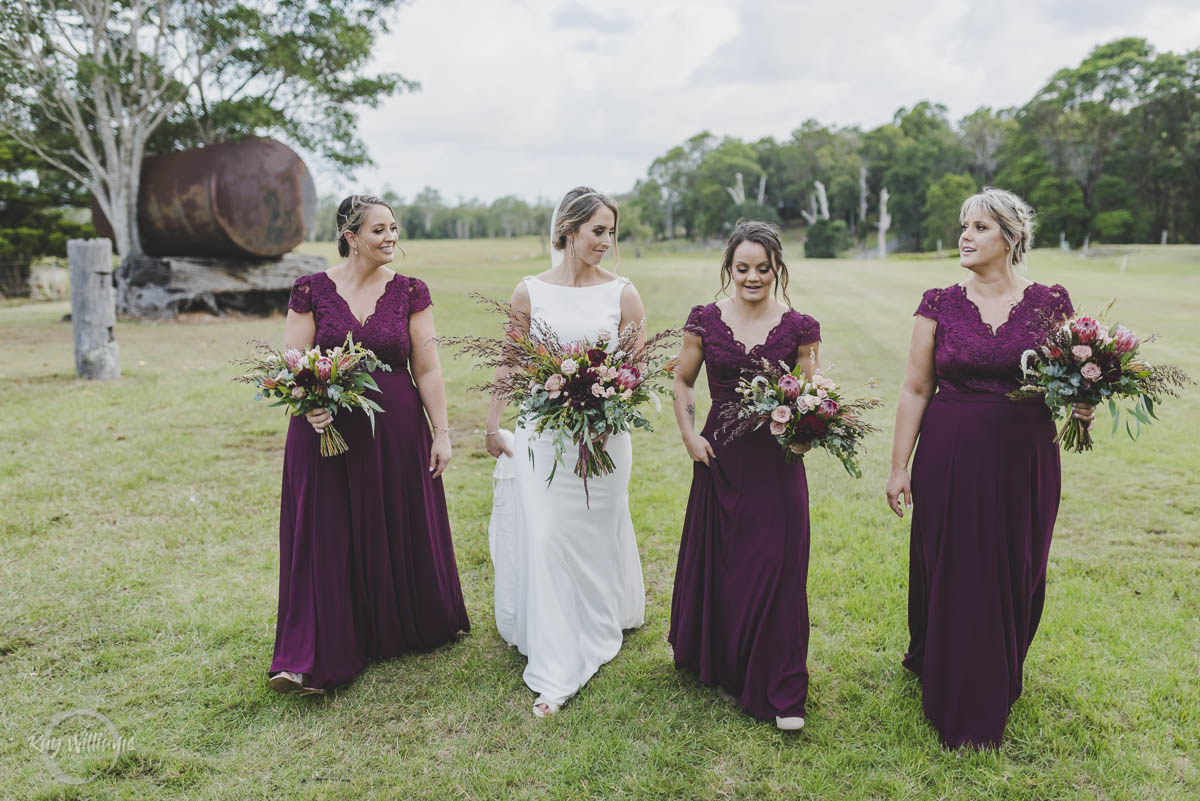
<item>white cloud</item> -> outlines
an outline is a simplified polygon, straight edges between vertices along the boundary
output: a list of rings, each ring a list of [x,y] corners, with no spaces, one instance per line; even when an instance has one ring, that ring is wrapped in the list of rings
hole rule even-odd
[[[379,167],[362,170],[354,183],[315,165],[321,192],[390,187],[408,197],[430,184],[449,198],[556,197],[571,186],[585,182],[612,193],[628,190],[656,156],[700,130],[752,139],[767,135],[783,138],[805,120],[871,127],[890,120],[896,108],[927,99],[946,104],[955,118],[984,105],[1000,107],[1023,104],[1059,68],[1077,64],[1093,46],[1121,36],[1144,36],[1160,49],[1181,51],[1200,46],[1200,7],[1183,0],[1153,0],[1141,6],[1113,0],[967,4],[942,0],[918,4],[871,0],[854,4],[748,0],[623,0],[552,2],[529,0],[416,0],[398,14],[392,32],[374,44],[376,66],[422,82],[421,92],[387,99],[379,109],[362,111],[360,131]]]

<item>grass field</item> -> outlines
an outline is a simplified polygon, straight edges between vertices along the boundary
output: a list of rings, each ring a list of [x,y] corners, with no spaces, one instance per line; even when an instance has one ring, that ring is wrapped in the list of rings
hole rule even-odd
[[[174,323],[120,323],[121,381],[89,384],[75,379],[66,303],[0,306],[0,398],[0,798],[223,799],[508,798],[803,799],[1194,799],[1200,796],[1200,503],[1199,392],[1163,406],[1162,421],[1133,443],[1100,427],[1096,452],[1064,456],[1064,496],[1050,562],[1047,610],[1026,666],[1025,688],[999,753],[944,752],[921,712],[918,684],[898,663],[906,644],[907,527],[888,513],[883,496],[893,411],[913,313],[923,289],[960,280],[955,260],[795,261],[792,265],[792,300],[823,323],[822,359],[846,385],[875,376],[886,401],[860,482],[823,454],[807,459],[812,501],[810,697],[808,725],[797,737],[749,719],[672,665],[666,634],[676,552],[691,469],[668,409],[651,435],[637,435],[631,496],[648,591],[647,625],[627,637],[624,648],[555,719],[535,720],[520,676],[524,661],[495,634],[487,537],[491,461],[481,449],[485,398],[466,389],[483,377],[444,352],[456,451],[446,482],[460,571],[474,629],[455,645],[371,666],[357,681],[319,701],[277,696],[265,686],[275,623],[278,499],[285,420],[231,380],[248,338],[280,339],[283,319],[190,317]],[[1120,321],[1163,336],[1148,352],[1200,376],[1200,247],[1141,247],[1092,256],[1036,251],[1030,276],[1068,286],[1077,304],[1092,310],[1116,294]],[[497,323],[468,300],[470,290],[505,299],[518,277],[543,269],[538,243],[528,240],[407,243],[396,268],[430,283],[440,334],[483,333]],[[628,247],[620,270],[637,282],[655,328],[680,325],[691,305],[710,301],[717,284],[717,252],[650,253],[636,260]],[[83,707],[110,719],[128,750],[60,755],[56,763],[79,775],[99,772],[87,785],[57,783],[33,745],[56,714]]]

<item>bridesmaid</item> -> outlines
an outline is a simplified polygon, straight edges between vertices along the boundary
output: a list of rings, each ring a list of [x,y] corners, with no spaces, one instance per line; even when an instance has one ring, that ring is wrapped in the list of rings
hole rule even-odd
[[[1021,353],[1042,343],[1042,316],[1064,317],[1074,311],[1066,289],[1032,282],[1018,273],[1032,241],[1033,211],[1011,192],[987,187],[961,205],[960,265],[971,273],[961,284],[926,291],[918,308],[895,423],[891,473],[886,490],[889,505],[899,517],[911,507],[909,613],[910,645],[902,663],[922,680],[924,710],[947,746],[997,747],[1002,739],[1010,709],[1021,693],[1023,663],[1041,616],[1045,591],[1047,559],[1060,496],[1060,464],[1052,417],[1042,401],[1013,402],[1005,395],[1019,385]],[[1072,413],[1090,423],[1094,408],[1080,404]],[[919,434],[911,480],[906,467]]]
[[[736,226],[727,243],[722,268],[722,292],[734,285],[733,297],[693,309],[688,317],[674,383],[676,420],[694,466],[675,580],[669,638],[677,666],[693,670],[705,684],[716,685],[736,698],[743,711],[760,720],[773,720],[780,729],[795,730],[803,727],[808,683],[806,660],[809,629],[806,590],[809,544],[808,491],[803,463],[786,464],[780,445],[765,427],[727,444],[714,438],[721,407],[739,401],[735,389],[742,370],[759,366],[763,358],[801,366],[808,377],[818,365],[819,322],[792,309],[787,293],[788,274],[777,229],[765,223],[744,220]],[[701,434],[695,434],[695,381],[704,363],[713,405]]]
[[[269,684],[275,691],[314,695],[352,680],[371,659],[396,657],[407,651],[433,648],[469,629],[455,561],[441,475],[451,457],[445,393],[436,347],[430,295],[423,281],[394,273],[389,267],[399,238],[391,208],[377,197],[354,195],[342,201],[337,212],[338,248],[345,261],[326,271],[298,278],[292,290],[285,330],[287,348],[332,347],[342,344],[348,332],[393,368],[373,375],[381,391],[373,396],[386,413],[376,415],[374,434],[363,412],[340,413],[335,424],[350,448],[346,454],[320,457],[317,434],[332,421],[325,409],[291,419],[286,442],[280,516],[280,580],[276,639]]]

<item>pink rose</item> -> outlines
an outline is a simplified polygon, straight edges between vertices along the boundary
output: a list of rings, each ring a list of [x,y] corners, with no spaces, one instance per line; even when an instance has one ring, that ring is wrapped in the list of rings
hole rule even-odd
[[[546,390],[552,393],[556,393],[562,390],[566,382],[566,378],[560,374],[555,374],[546,379],[545,386]]]
[[[1102,374],[1102,370],[1099,365],[1094,362],[1087,362],[1081,369],[1081,373],[1083,377],[1089,380],[1094,381],[1098,380]]]
[[[779,380],[779,388],[783,393],[786,400],[790,402],[795,400],[800,395],[803,385],[796,377],[790,374],[785,374]]]
[[[297,386],[292,389],[291,392],[292,397],[296,399],[302,399],[307,395],[306,390],[302,387]]]
[[[329,380],[331,376],[333,365],[332,359],[326,357],[322,357],[317,360],[316,367],[316,372],[319,379],[325,381]]]
[[[1096,339],[1099,331],[1099,325],[1095,319],[1085,316],[1081,316],[1073,321],[1071,324],[1072,331],[1078,336],[1081,342],[1088,343]]]
[[[1093,354],[1092,347],[1085,345],[1076,345],[1071,348],[1072,354],[1076,360],[1083,362],[1090,358]]]
[[[797,399],[797,408],[802,412],[810,412],[817,408],[821,400],[817,396],[806,394]]]
[[[770,431],[773,436],[782,436],[786,431],[787,426],[785,422],[780,422],[773,419],[770,423]],[[776,407],[780,409],[785,407]]]
[[[601,398],[605,398],[605,390],[603,386],[599,383],[594,383],[591,387],[591,393],[596,397]]]
[[[562,361],[560,369],[563,375],[570,376],[575,374],[578,369],[578,364],[574,359],[568,358]]]
[[[1124,354],[1133,351],[1140,343],[1138,337],[1129,329],[1123,326],[1118,325],[1113,332],[1113,343],[1115,351],[1119,354]]]
[[[816,411],[818,415],[828,420],[836,416],[838,409],[838,404],[830,399],[826,399],[821,402]]]
[[[626,401],[630,400],[633,394],[633,390],[628,388],[627,388],[621,392],[621,398]]]
[[[792,414],[790,407],[783,405],[778,405],[771,413],[771,419],[776,422],[783,424],[791,420]]]

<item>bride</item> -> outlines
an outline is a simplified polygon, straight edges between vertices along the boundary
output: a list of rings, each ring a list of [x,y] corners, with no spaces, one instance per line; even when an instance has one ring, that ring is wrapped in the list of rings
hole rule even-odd
[[[497,460],[493,509],[488,536],[495,573],[495,615],[500,635],[529,659],[522,678],[536,696],[532,711],[538,718],[551,715],[621,649],[622,630],[642,626],[645,602],[641,566],[627,500],[633,450],[628,432],[610,437],[605,446],[616,467],[612,474],[588,479],[587,490],[568,464],[560,464],[551,485],[546,483],[555,459],[552,439],[517,425],[514,433],[499,429],[503,400],[493,397],[485,428],[486,448]],[[629,324],[641,325],[646,315],[642,301],[631,282],[599,267],[603,256],[616,241],[618,210],[614,200],[587,187],[575,187],[564,196],[551,221],[552,268],[519,281],[512,295],[512,326],[538,319],[551,327],[563,343],[596,337],[602,331],[614,334]]]

